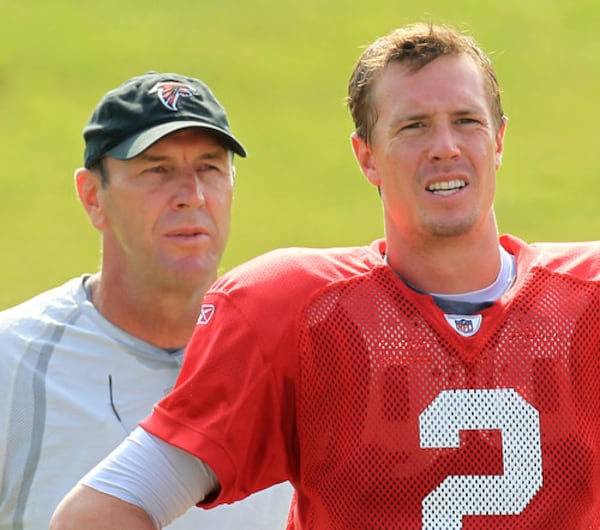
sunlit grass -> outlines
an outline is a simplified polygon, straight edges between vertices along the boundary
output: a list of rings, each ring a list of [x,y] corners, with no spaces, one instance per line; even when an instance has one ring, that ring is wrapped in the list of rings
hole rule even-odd
[[[527,240],[599,239],[600,160],[597,156],[600,113],[596,100],[600,89],[600,42],[594,22],[600,18],[600,4],[583,0],[564,2],[510,0],[486,3],[465,0],[418,2],[338,0],[334,1],[219,0],[155,2],[80,1],[0,0],[3,28],[0,37],[0,136],[3,148],[1,207],[2,243],[0,309],[83,272],[96,270],[99,259],[99,238],[86,219],[73,191],[73,172],[82,160],[81,129],[100,95],[126,78],[150,69],[178,71],[206,79],[229,111],[233,128],[251,153],[247,160],[236,160],[238,173],[232,233],[221,271],[259,253],[278,246],[306,245],[317,246],[364,244],[383,233],[378,196],[360,175],[350,149],[351,123],[343,104],[348,77],[362,46],[394,27],[418,19],[459,25],[472,32],[494,59],[503,90],[505,109],[510,118],[504,162],[498,181],[497,211],[501,230],[513,232]]]

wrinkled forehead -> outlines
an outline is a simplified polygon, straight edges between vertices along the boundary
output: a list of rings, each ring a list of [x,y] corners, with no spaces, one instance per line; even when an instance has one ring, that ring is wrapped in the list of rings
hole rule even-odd
[[[387,64],[378,74],[373,83],[373,98],[372,105],[379,114],[392,104],[410,106],[416,102],[449,103],[453,102],[477,106],[481,105],[490,110],[490,92],[487,87],[484,73],[472,58],[466,55],[447,55],[439,57],[416,70],[411,64],[401,61],[393,61]]]

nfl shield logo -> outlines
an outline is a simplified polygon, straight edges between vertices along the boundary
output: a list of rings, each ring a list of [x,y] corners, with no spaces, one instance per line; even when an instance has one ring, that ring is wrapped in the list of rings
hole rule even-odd
[[[461,333],[467,334],[472,332],[473,330],[473,323],[471,320],[462,318],[464,319],[455,320],[456,329]]]
[[[478,314],[474,315],[458,315],[444,314],[445,318],[450,326],[458,333],[463,336],[468,337],[475,335],[479,331],[482,320],[482,315]]]

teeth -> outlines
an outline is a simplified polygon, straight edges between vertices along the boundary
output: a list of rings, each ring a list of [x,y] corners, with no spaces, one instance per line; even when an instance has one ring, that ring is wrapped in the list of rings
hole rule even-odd
[[[458,179],[454,179],[456,180],[436,182],[428,186],[428,191],[437,192],[445,192],[462,188],[466,185],[465,181]]]

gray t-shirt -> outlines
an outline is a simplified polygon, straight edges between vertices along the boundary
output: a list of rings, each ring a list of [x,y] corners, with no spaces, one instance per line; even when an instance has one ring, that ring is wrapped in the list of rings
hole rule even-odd
[[[83,282],[90,276],[82,276],[0,313],[0,454],[0,529],[40,530],[47,527],[55,507],[80,478],[111,451],[173,386],[181,365],[183,350],[168,352],[132,336],[107,321],[95,308],[88,298]],[[230,506],[224,506],[212,510],[192,509],[168,527],[173,530],[261,528],[285,528],[292,488],[286,483]]]

